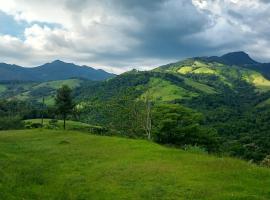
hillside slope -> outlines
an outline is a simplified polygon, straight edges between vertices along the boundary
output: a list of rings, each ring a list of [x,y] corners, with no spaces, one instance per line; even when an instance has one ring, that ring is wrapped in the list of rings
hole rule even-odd
[[[270,63],[261,63],[256,61],[250,57],[247,53],[241,51],[239,52],[234,52],[228,53],[224,55],[219,57],[218,56],[204,57],[200,59],[202,59],[209,62],[217,62],[222,63],[229,66],[236,65],[244,67],[248,69],[254,70],[259,72],[269,79],[270,79]]]
[[[270,170],[254,166],[245,162],[229,158],[219,158],[202,154],[187,152],[171,148],[167,148],[147,141],[125,139],[121,138],[95,136],[76,132],[69,132],[36,130],[28,131],[18,131],[0,132],[0,199],[120,199],[171,199],[184,200],[189,199],[212,200],[242,199],[249,200],[268,200],[270,196]]]
[[[141,72],[134,70],[127,72],[109,80],[99,83],[89,84],[85,84],[76,91],[77,100],[82,108],[81,120],[90,124],[96,124],[121,131],[125,134],[134,134],[134,127],[130,126],[137,121],[138,109],[136,106],[139,100],[142,108],[147,95],[152,102],[153,108],[159,104],[179,104],[195,111],[203,115],[203,125],[214,129],[218,134],[221,140],[220,145],[221,151],[233,156],[244,158],[251,161],[260,162],[270,153],[270,127],[269,123],[270,109],[269,103],[270,95],[270,80],[261,72],[247,68],[243,63],[252,63],[257,64],[247,54],[241,53],[231,53],[221,58],[230,59],[231,64],[226,64],[204,58],[193,58],[162,66],[150,71]],[[242,55],[241,64],[237,65],[231,65],[239,55]],[[142,134],[142,130],[138,130],[138,134]]]

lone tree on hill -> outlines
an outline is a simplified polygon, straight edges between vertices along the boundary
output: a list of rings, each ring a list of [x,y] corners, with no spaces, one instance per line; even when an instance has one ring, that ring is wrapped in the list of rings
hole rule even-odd
[[[72,112],[74,105],[72,100],[72,96],[71,95],[72,91],[67,85],[63,85],[60,89],[57,90],[57,94],[55,99],[56,107],[57,111],[62,115],[64,123],[64,129],[66,129],[66,119],[69,113],[70,114]]]

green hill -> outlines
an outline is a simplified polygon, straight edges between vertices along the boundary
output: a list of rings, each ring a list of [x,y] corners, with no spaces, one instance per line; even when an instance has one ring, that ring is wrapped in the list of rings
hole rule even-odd
[[[234,86],[233,80],[240,80],[244,81],[258,89],[258,91],[265,92],[270,91],[270,81],[262,74],[253,70],[249,69],[239,66],[234,65],[232,66],[226,65],[221,63],[205,61],[198,58],[196,59],[191,59],[176,63],[171,64],[164,66],[159,67],[156,71],[171,72],[176,74],[178,73],[187,76],[192,77],[192,75],[196,76],[201,75],[215,76],[222,82],[232,87]]]
[[[10,82],[2,83],[2,85],[0,85],[0,98],[2,97],[3,98],[16,99],[24,101],[31,101],[42,102],[42,98],[44,97],[45,99],[45,103],[48,105],[53,105],[54,103],[54,98],[56,90],[62,86],[63,85],[67,85],[71,88],[74,89],[80,87],[84,82],[88,82],[86,80],[78,79],[68,79],[66,80],[62,80],[43,82]]]
[[[133,140],[121,138],[95,136],[78,132],[37,130],[11,131],[0,132],[0,199],[58,199],[149,199],[178,199],[223,200],[233,199],[268,200],[270,196],[270,170],[253,165],[239,160],[228,158],[219,158],[201,153],[194,153],[165,147],[149,142],[141,140]]]
[[[124,134],[129,134],[133,136],[135,131],[131,124],[139,120],[136,106],[140,103],[144,106],[143,102],[149,95],[153,109],[160,104],[178,104],[193,110],[199,113],[203,116],[203,121],[202,125],[216,130],[221,140],[220,144],[221,151],[225,152],[229,155],[244,158],[251,161],[260,162],[270,153],[270,141],[269,126],[270,106],[267,100],[270,99],[270,82],[262,73],[245,67],[241,65],[231,65],[224,63],[202,58],[194,58],[162,66],[150,71],[139,71],[133,70],[120,75],[112,79],[102,82],[85,84],[77,89],[77,100],[82,107],[81,120],[90,124],[95,124],[113,129],[118,130]],[[138,135],[142,134],[143,130],[138,130]]]
[[[80,86],[84,81],[79,79],[70,79],[66,80],[52,81],[47,82],[43,82],[35,85],[30,89],[14,97],[16,97],[20,99],[30,99],[35,100],[39,102],[43,102],[42,101],[43,96],[45,99],[45,103],[48,105],[54,105],[54,97],[57,89],[58,89],[63,85],[67,85],[72,89],[74,89]]]

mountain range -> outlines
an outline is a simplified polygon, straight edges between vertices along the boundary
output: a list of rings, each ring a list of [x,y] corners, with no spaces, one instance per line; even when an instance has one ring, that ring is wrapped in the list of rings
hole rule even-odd
[[[72,78],[82,78],[90,80],[103,80],[114,77],[115,75],[100,69],[97,70],[91,67],[85,66],[79,66],[72,63],[68,63],[58,60],[48,63],[37,67],[29,68],[4,63],[0,63],[0,81],[47,81],[60,80]]]
[[[81,66],[71,63],[67,63],[60,60],[54,60],[56,61],[39,66],[31,68],[22,67],[17,65],[2,63],[0,63],[0,81],[40,81],[38,82],[47,81],[60,80],[74,78],[83,78],[83,79],[99,81],[114,77],[117,75],[110,73],[103,70],[99,69],[98,70],[91,67],[85,66]],[[234,65],[240,66],[257,71],[263,73],[264,77],[270,78],[270,63],[261,63],[254,60],[245,52],[240,51],[238,52],[232,52],[219,57],[220,56],[200,57],[195,57],[194,59],[200,60],[208,62],[215,62],[222,63],[229,66]]]

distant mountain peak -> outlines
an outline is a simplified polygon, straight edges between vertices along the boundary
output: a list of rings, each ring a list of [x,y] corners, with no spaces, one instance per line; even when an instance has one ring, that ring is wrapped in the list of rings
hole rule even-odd
[[[237,65],[255,64],[258,64],[258,62],[252,59],[246,52],[242,51],[239,51],[235,52],[231,52],[224,55],[220,57],[226,64]]]
[[[240,56],[248,56],[249,58],[249,54],[245,53],[247,52],[241,51],[237,51],[233,52],[230,52],[223,55],[224,56],[228,55],[233,56],[237,55]]]
[[[65,63],[65,62],[58,59],[56,60],[55,60],[52,62],[50,63]]]
[[[212,62],[217,62],[222,63],[228,65],[237,65],[241,66],[248,65],[256,65],[261,64],[250,57],[246,52],[242,51],[235,51],[237,52],[232,52],[225,54],[221,56],[201,57],[201,59]]]

